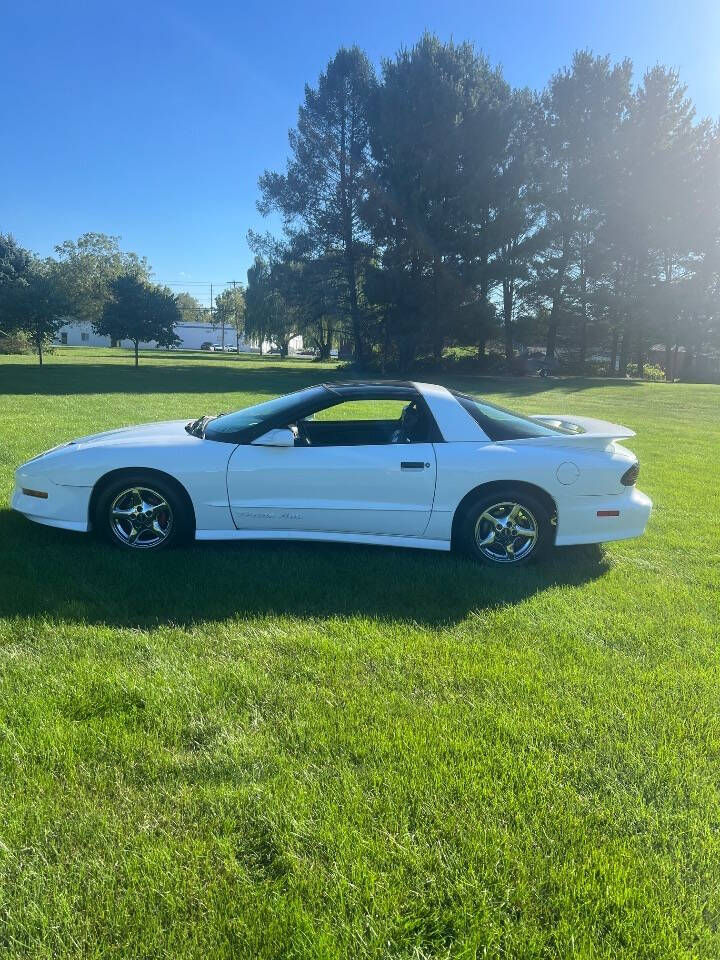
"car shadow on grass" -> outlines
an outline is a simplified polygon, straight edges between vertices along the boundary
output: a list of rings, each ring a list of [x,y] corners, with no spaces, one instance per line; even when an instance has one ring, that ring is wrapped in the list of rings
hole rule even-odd
[[[540,592],[557,587],[579,587],[606,574],[611,563],[598,545],[554,550],[540,563],[514,570],[485,568],[454,554],[383,547],[361,547],[335,544],[270,542],[196,543],[179,549],[146,554],[121,551],[88,536],[37,526],[7,510],[0,512],[0,583],[0,617],[41,617],[64,622],[147,628],[172,624],[180,626],[262,616],[286,616],[304,618],[355,617],[432,626],[456,624],[472,612],[516,604]]]

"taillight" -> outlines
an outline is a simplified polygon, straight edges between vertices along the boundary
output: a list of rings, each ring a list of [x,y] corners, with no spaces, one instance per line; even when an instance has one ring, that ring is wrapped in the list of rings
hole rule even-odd
[[[621,484],[625,486],[631,486],[636,483],[639,473],[639,463],[635,462],[622,476],[620,479]]]

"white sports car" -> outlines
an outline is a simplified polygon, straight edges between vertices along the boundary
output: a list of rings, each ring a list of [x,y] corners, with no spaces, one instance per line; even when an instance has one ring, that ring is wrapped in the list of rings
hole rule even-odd
[[[191,537],[200,540],[284,539],[336,541],[448,550],[455,544],[477,559],[492,564],[522,564],[553,546],[601,542],[636,537],[644,532],[653,504],[635,486],[639,466],[635,455],[616,441],[634,435],[631,430],[608,422],[576,416],[523,416],[440,386],[407,382],[324,383],[228,414],[128,427],[70,441],[28,461],[16,471],[12,507],[37,522],[75,531],[97,530],[115,544],[138,550],[158,549]]]

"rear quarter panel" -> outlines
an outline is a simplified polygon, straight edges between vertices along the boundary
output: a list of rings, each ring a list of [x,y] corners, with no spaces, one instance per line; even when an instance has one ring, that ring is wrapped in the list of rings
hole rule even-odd
[[[520,482],[534,484],[551,496],[557,506],[559,526],[562,521],[563,507],[582,497],[607,497],[622,496],[626,491],[618,479],[635,459],[631,452],[610,443],[603,449],[593,449],[572,445],[571,439],[566,445],[546,444],[534,439],[499,443],[483,443],[469,442],[436,444],[437,470],[437,483],[431,524],[425,536],[444,538],[450,536],[454,513],[465,496],[480,485],[492,482]]]

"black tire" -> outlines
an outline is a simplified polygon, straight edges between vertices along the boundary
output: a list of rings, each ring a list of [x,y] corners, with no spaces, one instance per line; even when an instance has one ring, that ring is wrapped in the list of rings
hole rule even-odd
[[[121,476],[106,485],[97,498],[94,513],[94,528],[99,535],[115,546],[122,548],[147,551],[170,548],[188,540],[192,534],[193,526],[192,514],[183,491],[170,482],[149,473],[138,472]]]
[[[494,492],[481,494],[467,505],[458,521],[456,531],[456,542],[461,550],[475,560],[496,567],[517,567],[540,559],[552,545],[554,538],[550,512],[542,500],[521,488],[510,487]],[[524,534],[512,535],[513,530],[533,531],[533,537]]]

